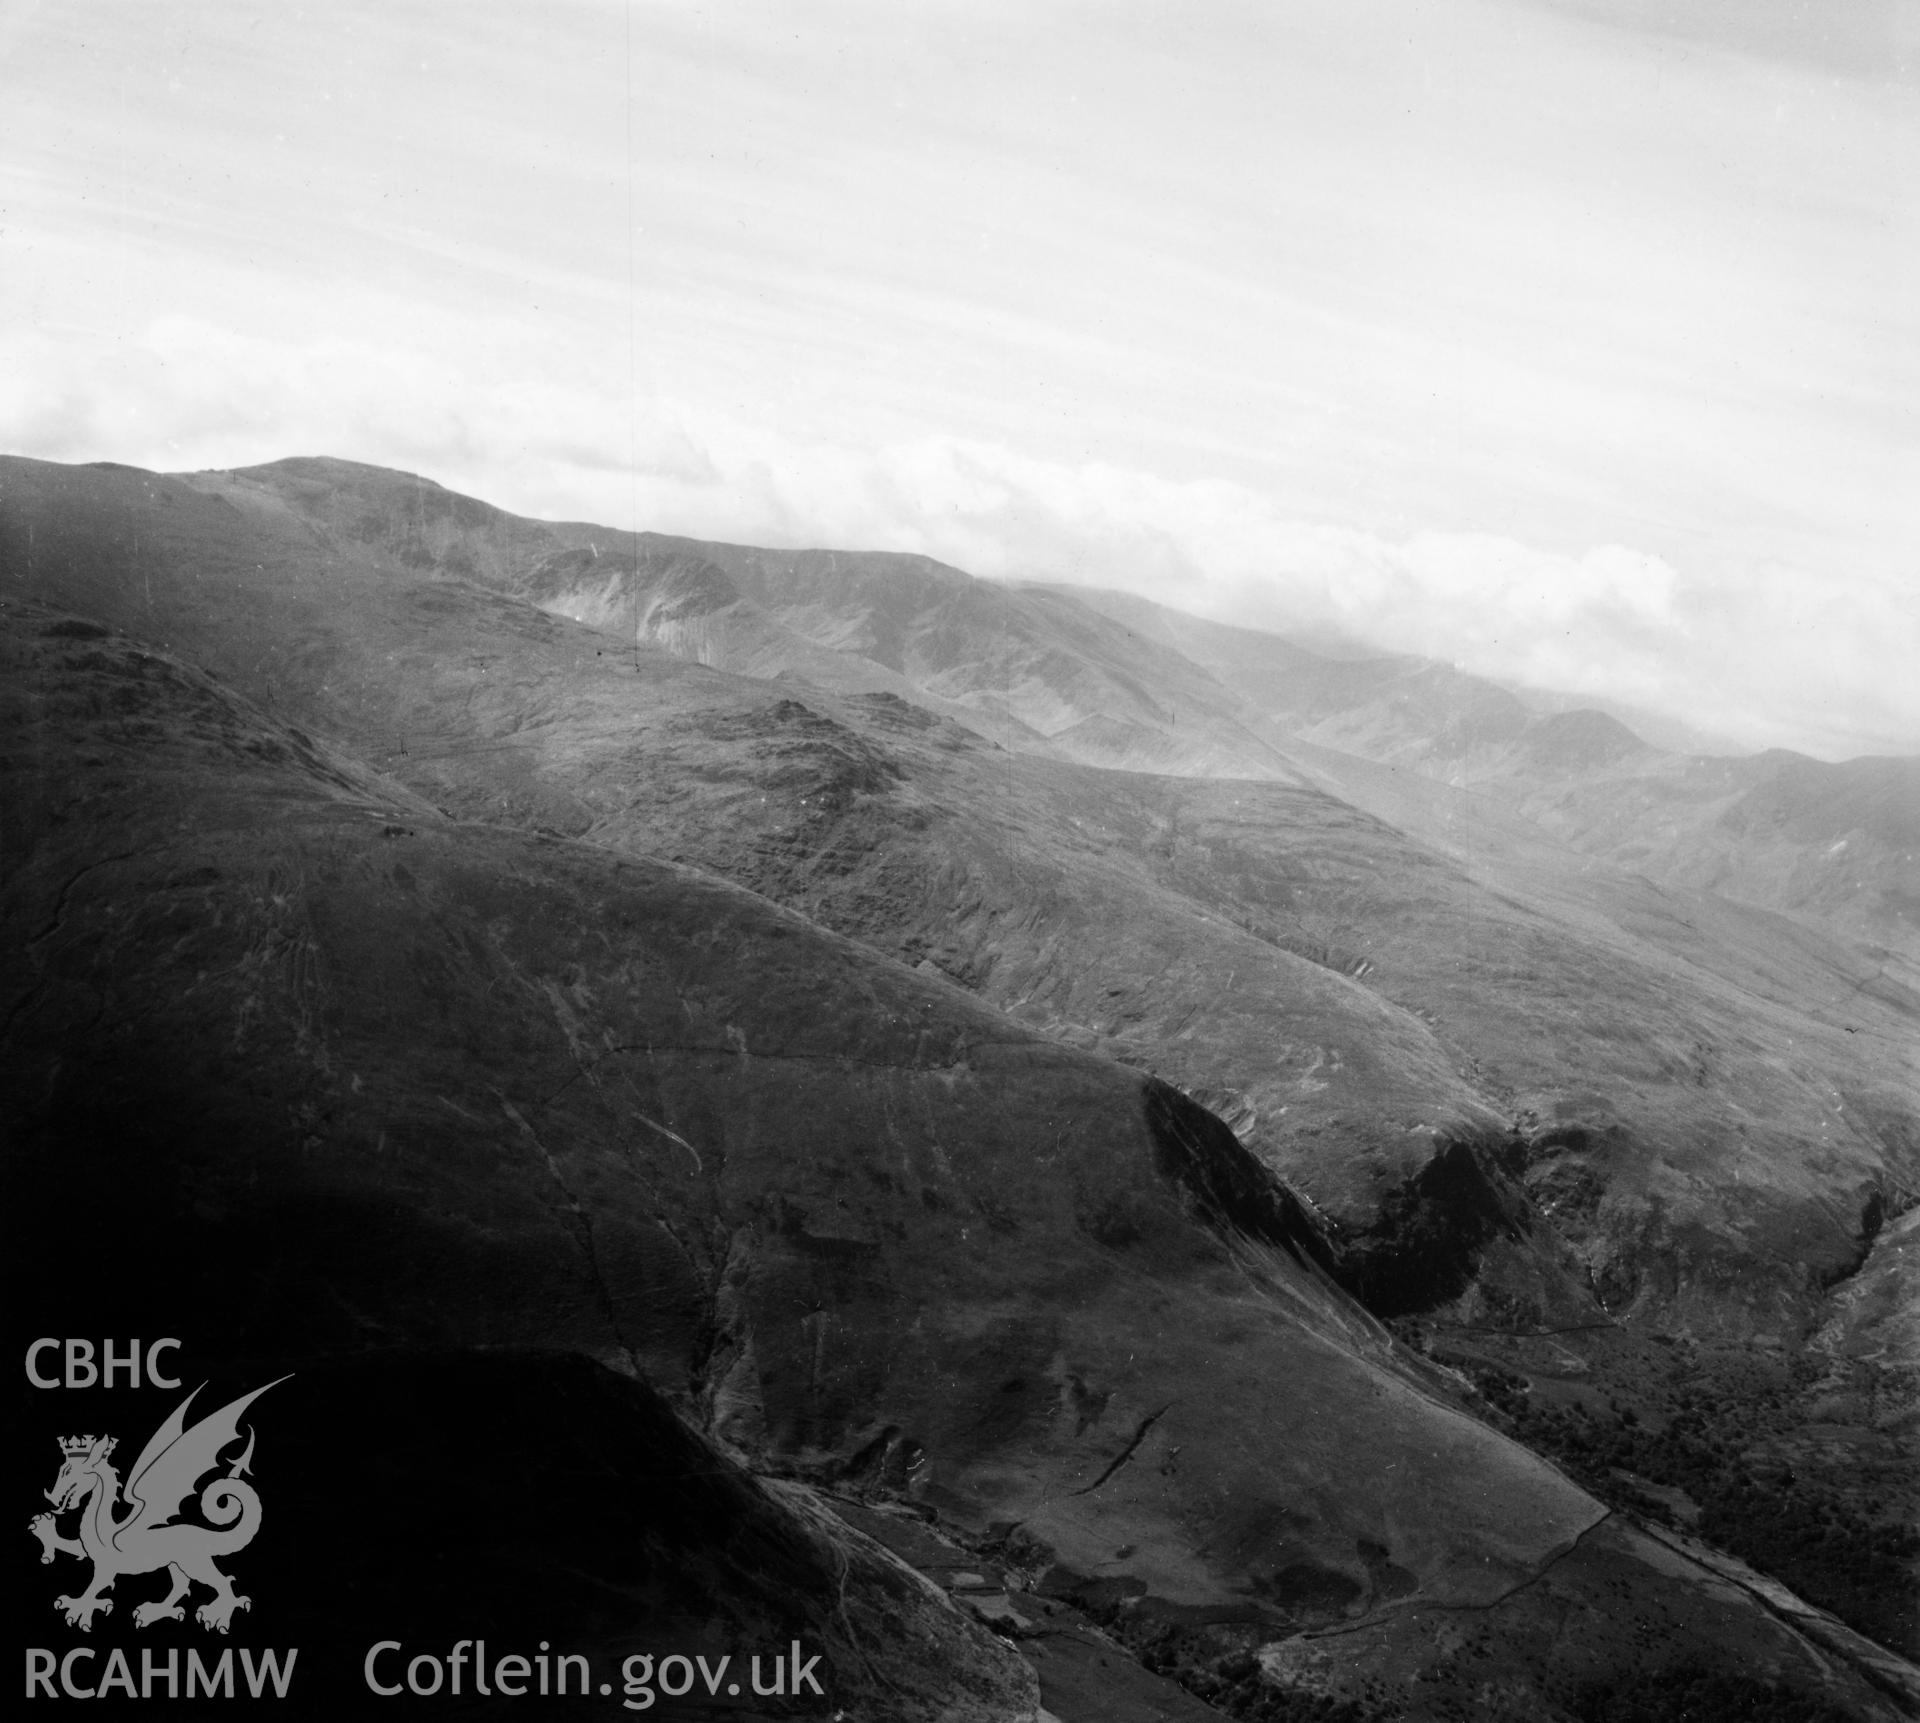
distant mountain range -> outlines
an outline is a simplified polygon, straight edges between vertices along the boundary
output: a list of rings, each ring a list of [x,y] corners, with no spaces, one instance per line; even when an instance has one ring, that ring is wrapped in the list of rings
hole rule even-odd
[[[1906,1250],[1920,1184],[1920,760],[1699,756],[1656,749],[1624,724],[1413,659],[1336,656],[1109,592],[987,582],[918,556],[759,549],[518,518],[404,473],[302,458],[199,475],[0,460],[0,596],[9,660],[5,1059],[18,1214],[50,1213],[87,1166],[95,1238],[221,1354],[353,1369],[394,1349],[560,1348],[649,1385],[721,1462],[796,1493],[752,1514],[824,1512],[930,1570],[917,1526],[992,1571],[1027,1661],[998,1662],[962,1608],[904,1715],[1124,1717],[1122,1696],[1035,1649],[1071,1621],[1140,1655],[1124,1704],[1209,1705],[1233,1715],[1447,1715],[1503,1682],[1532,1716],[1599,1717],[1651,1684],[1886,1717],[1914,1702],[1914,1290]],[[66,1245],[32,1222],[13,1239],[24,1324],[36,1324]],[[98,1288],[79,1303],[110,1329],[119,1307]]]
[[[1861,942],[1899,954],[1909,983],[1920,948],[1913,856],[1920,841],[1920,758],[1822,762],[1781,750],[1738,758],[1682,755],[1650,746],[1617,718],[1587,707],[1547,711],[1508,688],[1431,661],[1402,656],[1324,656],[1270,634],[1203,621],[1129,595],[1086,588],[989,583],[921,556],[835,551],[780,551],[519,519],[413,478],[336,461],[290,460],[228,479],[200,474],[194,483],[245,505],[263,492],[342,546],[477,580],[610,635],[751,677],[798,677],[829,693],[892,692],[950,717],[1015,751],[1114,768],[1191,776],[1318,782],[1365,806],[1369,774],[1342,775],[1334,754],[1404,768],[1479,795],[1489,809],[1520,812],[1550,838],[1664,884],[1703,888],[1756,907],[1808,914]],[[1475,815],[1473,801],[1438,802],[1424,824],[1400,801],[1393,814],[1430,838]]]

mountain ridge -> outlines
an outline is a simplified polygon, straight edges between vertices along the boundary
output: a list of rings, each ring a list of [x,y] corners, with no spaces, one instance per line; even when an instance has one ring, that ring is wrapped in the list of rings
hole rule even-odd
[[[1253,629],[1203,621],[1131,595],[1039,583],[992,583],[914,553],[770,550],[650,533],[624,534],[579,523],[532,523],[456,502],[438,486],[415,496],[443,499],[410,522],[380,470],[344,464],[360,490],[387,498],[382,548],[488,578],[567,612],[568,594],[531,594],[511,548],[543,535],[558,548],[628,556],[628,582],[662,558],[716,569],[738,594],[694,619],[658,621],[692,658],[756,675],[789,673],[836,692],[895,692],[1023,752],[1177,775],[1298,780],[1303,745],[1498,794],[1550,839],[1674,886],[1711,888],[1759,907],[1817,919],[1861,945],[1893,952],[1909,985],[1920,985],[1920,878],[1907,808],[1920,765],[1827,764],[1783,749],[1733,757],[1680,755],[1640,742],[1620,720],[1592,707],[1543,713],[1502,685],[1408,655],[1326,656]],[[619,577],[600,574],[594,624],[616,638],[646,628],[650,613],[636,594],[610,598]],[[1758,867],[1739,853],[1753,825],[1767,826],[1771,855]],[[299,479],[338,469],[322,459],[252,469]],[[1877,772],[1877,799],[1846,792]],[[1363,794],[1364,772],[1341,793]]]
[[[1284,778],[1194,778],[1104,768],[994,741],[913,694],[739,674],[550,613],[514,586],[545,558],[581,549],[453,494],[414,513],[415,487],[356,468],[391,507],[333,493],[311,466],[282,478],[183,480],[0,463],[0,571],[14,598],[51,602],[191,659],[446,820],[720,876],[1044,1040],[1178,1085],[1228,1120],[1257,1157],[1310,1199],[1303,1222],[1349,1290],[1390,1309],[1416,1347],[1531,1345],[1584,1324],[1587,1369],[1650,1412],[1662,1362],[1648,1335],[1793,1347],[1806,1327],[1836,1321],[1827,1289],[1862,1275],[1886,1308],[1890,1244],[1916,1191],[1916,1100],[1899,1064],[1920,1000],[1818,924],[1657,885],[1521,832],[1466,858],[1338,795],[1347,778],[1399,799],[1442,836],[1486,793],[1304,743]],[[831,1254],[850,1242],[810,1200],[800,1233]],[[1140,1220],[1119,1210],[1093,1223],[1119,1238]],[[1833,1392],[1876,1393],[1878,1377],[1847,1377]],[[1181,1596],[1176,1563],[1150,1589]]]

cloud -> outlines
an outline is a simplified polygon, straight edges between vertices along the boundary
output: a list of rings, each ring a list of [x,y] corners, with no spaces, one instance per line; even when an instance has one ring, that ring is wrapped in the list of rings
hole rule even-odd
[[[1291,347],[1252,366],[1253,346],[1234,346],[1247,400],[1236,423],[1226,374],[1185,364],[1140,327],[1088,321],[1082,370],[1112,379],[1105,397],[1056,368],[1066,312],[1029,331],[999,302],[893,290],[860,276],[836,320],[807,296],[827,289],[800,268],[767,293],[751,258],[739,283],[691,269],[648,299],[619,296],[560,258],[523,259],[515,297],[492,292],[512,259],[473,250],[443,295],[436,258],[383,274],[271,269],[123,227],[112,246],[67,222],[56,181],[13,181],[30,243],[14,287],[22,314],[0,323],[0,446],[53,459],[114,459],[172,469],[242,465],[295,453],[333,453],[406,468],[522,511],[766,543],[918,550],[994,578],[1050,578],[1125,588],[1221,620],[1342,635],[1514,680],[1643,705],[1743,740],[1840,754],[1920,748],[1919,622],[1910,571],[1892,563],[1899,446],[1884,424],[1885,379],[1857,400],[1837,391],[1817,415],[1761,412],[1780,448],[1595,388],[1562,388],[1540,365],[1447,347],[1453,438],[1401,421],[1396,397],[1347,429],[1318,403],[1433,382],[1432,350],[1405,332],[1369,360],[1346,322],[1290,314]],[[1009,328],[1022,328],[1024,367],[969,369]],[[911,344],[942,320],[957,320],[939,351]],[[1847,522],[1866,522],[1869,557],[1852,557]],[[1779,349],[1751,327],[1736,345],[1742,355]],[[1270,390],[1312,374],[1333,367],[1295,399]],[[1634,349],[1605,354],[1608,375],[1629,375]],[[1568,507],[1525,507],[1505,498],[1556,494]],[[1809,473],[1824,512],[1792,501]],[[1104,280],[1124,272],[1118,252],[1099,256]],[[1669,389],[1698,379],[1655,364]],[[1096,441],[1096,422],[1130,429]]]
[[[171,469],[250,464],[297,452],[338,454],[408,468],[518,511],[755,542],[923,552],[990,578],[1059,580],[1127,589],[1222,621],[1344,637],[1449,661],[1481,674],[1649,707],[1756,745],[1791,744],[1829,753],[1912,750],[1920,740],[1920,694],[1909,672],[1920,638],[1920,602],[1903,583],[1860,576],[1843,583],[1785,563],[1759,568],[1732,590],[1630,545],[1551,548],[1502,534],[1422,531],[1395,538],[1292,512],[1248,486],[1217,478],[1178,480],[1109,463],[1048,461],[990,441],[934,436],[867,445],[790,437],[764,423],[655,395],[629,400],[563,373],[545,381],[514,365],[488,371],[463,360],[501,335],[454,318],[433,338],[411,327],[391,338],[246,336],[183,316],[156,318],[136,341],[77,342],[19,328],[0,334],[0,446],[53,459],[111,458]]]
[[[742,528],[775,541],[921,551],[990,577],[1051,579],[1118,587],[1221,620],[1290,631],[1332,632],[1385,649],[1438,657],[1483,675],[1651,708],[1756,746],[1793,745],[1821,752],[1912,751],[1920,740],[1920,693],[1907,670],[1920,643],[1920,604],[1900,583],[1860,576],[1844,582],[1782,563],[1733,586],[1696,577],[1647,550],[1615,543],[1563,550],[1496,534],[1419,532],[1400,540],[1287,512],[1252,489],[1222,480],[1176,481],[1100,463],[1069,465],[1034,459],[995,445],[933,437],[867,451],[816,445],[787,449],[765,431],[710,418],[689,426],[716,478],[709,484],[650,481],[639,490],[651,510],[685,530],[723,535]]]

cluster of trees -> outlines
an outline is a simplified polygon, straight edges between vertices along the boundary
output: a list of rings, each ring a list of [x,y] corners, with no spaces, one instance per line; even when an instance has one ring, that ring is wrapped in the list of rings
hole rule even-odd
[[[1641,1676],[1619,1683],[1587,1687],[1575,1697],[1571,1709],[1581,1723],[1698,1723],[1711,1719],[1739,1720],[1743,1723],[1856,1723],[1850,1714],[1814,1696],[1748,1677],[1691,1670]]]
[[[1243,1723],[1393,1723],[1404,1715],[1385,1683],[1368,1679],[1357,1696],[1339,1697],[1277,1686],[1264,1678],[1258,1661],[1244,1645],[1222,1651],[1221,1635],[1232,1629],[1186,1628],[1140,1620],[1115,1603],[1085,1601],[1082,1607],[1134,1653],[1146,1668],[1176,1683],[1220,1712]]]
[[[1177,1673],[1183,1687],[1240,1723],[1389,1723],[1403,1714],[1384,1700],[1353,1700],[1276,1687],[1264,1681],[1251,1657],[1244,1659],[1248,1667],[1233,1675],[1217,1665],[1214,1670],[1192,1669]]]
[[[1746,1457],[1754,1433],[1731,1403],[1708,1396],[1686,1396],[1661,1430],[1649,1429],[1629,1406],[1610,1405],[1605,1415],[1537,1403],[1522,1377],[1495,1368],[1475,1371],[1476,1386],[1522,1440],[1551,1457],[1602,1500],[1671,1522],[1679,1518],[1670,1504],[1636,1490],[1616,1473],[1631,1472],[1651,1483],[1683,1491],[1700,1508],[1698,1522],[1686,1528],[1781,1581],[1866,1634],[1911,1656],[1920,1653],[1920,1628],[1910,1604],[1920,1559],[1920,1533],[1912,1527],[1867,1519],[1854,1503],[1834,1490],[1806,1481],[1782,1464],[1756,1468]]]

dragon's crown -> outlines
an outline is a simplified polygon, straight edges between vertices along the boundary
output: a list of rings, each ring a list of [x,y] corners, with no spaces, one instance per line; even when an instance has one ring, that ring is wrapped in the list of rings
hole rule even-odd
[[[63,1454],[71,1457],[89,1454],[99,1439],[91,1435],[60,1438],[60,1446]],[[113,1439],[107,1439],[101,1455],[102,1459],[110,1455],[116,1444]]]

